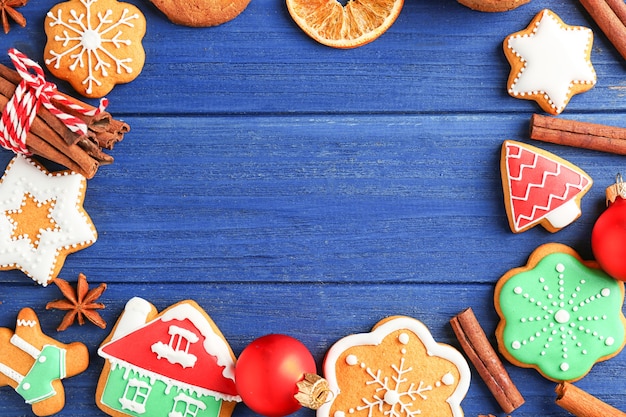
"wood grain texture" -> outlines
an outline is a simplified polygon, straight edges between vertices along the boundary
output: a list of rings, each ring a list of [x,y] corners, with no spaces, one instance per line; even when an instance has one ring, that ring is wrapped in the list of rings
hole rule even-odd
[[[398,21],[379,40],[355,50],[334,50],[315,43],[292,23],[282,0],[254,0],[236,20],[214,28],[187,28],[171,24],[149,1],[134,1],[147,17],[146,64],[140,76],[130,84],[118,86],[108,95],[111,114],[130,123],[131,131],[111,153],[116,163],[101,168],[89,184],[85,205],[99,232],[96,244],[68,257],[60,276],[74,283],[80,271],[94,284],[106,282],[104,318],[112,325],[130,296],[142,296],[162,309],[186,297],[196,300],[222,329],[237,355],[254,338],[276,331],[298,337],[310,348],[319,364],[334,341],[351,333],[366,332],[383,317],[402,313],[424,321],[438,341],[457,345],[448,320],[471,306],[492,342],[497,318],[492,302],[494,282],[507,270],[525,264],[528,255],[540,244],[555,241],[573,246],[585,259],[591,259],[590,232],[604,205],[604,190],[624,168],[624,157],[528,140],[529,117],[539,110],[534,103],[510,98],[504,89],[509,69],[500,46],[507,35],[525,27],[538,11],[548,6],[567,23],[590,26],[596,34],[592,56],[599,82],[590,92],[574,97],[561,117],[625,127],[626,65],[576,1],[535,0],[511,12],[491,14],[472,11],[453,0],[407,0]],[[528,142],[568,159],[589,173],[596,183],[582,201],[582,217],[555,235],[537,227],[517,236],[510,232],[505,214],[499,168],[500,145],[505,138]],[[40,288],[16,270],[0,272],[0,326],[13,328],[18,309],[31,305],[40,316],[44,330],[64,341],[79,340],[89,345],[92,363],[87,372],[66,381],[68,403],[59,416],[102,416],[94,403],[95,385],[103,362],[95,351],[108,332],[89,325],[55,333],[63,314],[45,310],[45,303],[60,296],[56,287]],[[564,415],[555,403],[554,385],[531,370],[505,365],[527,403],[514,413],[516,417]],[[21,8],[29,23],[25,29],[15,27],[0,39],[0,52],[14,46],[40,61],[44,51],[43,18],[55,0],[37,0]],[[597,366],[577,385],[619,409],[626,410],[623,388],[626,358],[623,354]],[[477,374],[463,403],[465,415],[498,414],[499,407]],[[29,409],[11,389],[0,389],[0,415],[29,416]],[[254,416],[245,406],[239,405],[233,417]],[[7,164],[12,155],[0,151],[0,167]],[[313,417],[313,411],[301,410],[296,415]],[[71,93],[66,83],[58,86]]]

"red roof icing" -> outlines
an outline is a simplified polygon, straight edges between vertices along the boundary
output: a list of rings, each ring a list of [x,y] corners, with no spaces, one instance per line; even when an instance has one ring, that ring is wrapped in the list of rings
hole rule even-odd
[[[507,156],[506,161],[509,179],[512,215],[516,225],[520,229],[543,218],[546,214],[562,205],[584,190],[589,183],[589,178],[557,161],[549,158],[544,154],[537,153],[530,149],[514,143],[507,143]]]
[[[114,358],[128,363],[134,366],[171,379],[190,385],[226,395],[233,396],[237,395],[234,381],[223,376],[224,367],[217,365],[217,358],[207,353],[203,346],[205,338],[190,320],[170,320],[166,322],[160,319],[156,319],[145,326],[105,345],[101,348],[102,352]],[[150,349],[154,343],[161,342],[167,345],[170,340],[169,328],[173,325],[180,327],[192,332],[198,336],[198,342],[190,344],[188,352],[196,356],[197,360],[193,367],[184,368],[178,363],[172,364],[165,358],[158,359],[157,355]]]

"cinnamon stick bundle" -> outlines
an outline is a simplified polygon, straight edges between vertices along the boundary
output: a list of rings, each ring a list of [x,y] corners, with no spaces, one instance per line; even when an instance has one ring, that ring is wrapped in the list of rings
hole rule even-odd
[[[57,163],[81,174],[88,178],[93,178],[99,166],[113,163],[113,158],[102,150],[112,149],[115,144],[122,140],[124,136],[130,129],[126,123],[116,120],[107,112],[103,111],[94,116],[85,115],[57,102],[53,102],[57,108],[80,119],[86,124],[88,131],[86,135],[80,135],[68,129],[65,124],[44,107],[40,107],[28,133],[26,143],[27,149],[33,154]],[[17,86],[21,81],[20,75],[15,71],[5,66],[0,63],[0,111],[3,110],[13,95]],[[95,108],[72,97],[64,96],[85,108],[93,109]]]
[[[451,325],[462,348],[504,412],[510,413],[522,405],[525,401],[512,381],[494,349],[490,343],[475,316],[472,309],[468,308],[450,320]]]
[[[624,128],[603,125],[564,119],[536,114],[531,117],[530,128],[530,137],[533,139],[557,144],[613,153],[615,154],[626,155],[626,129]]]
[[[603,32],[614,46],[623,58],[626,59],[626,6],[623,0],[580,0],[580,2]]]
[[[558,384],[555,390],[557,394],[556,404],[578,417],[626,417],[625,413],[609,405],[581,389],[567,382],[563,382]]]

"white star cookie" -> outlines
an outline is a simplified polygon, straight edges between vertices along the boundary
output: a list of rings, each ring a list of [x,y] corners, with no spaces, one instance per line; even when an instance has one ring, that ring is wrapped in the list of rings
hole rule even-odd
[[[573,95],[590,90],[596,84],[596,74],[591,62],[590,57],[593,41],[593,31],[584,27],[567,25],[552,11],[545,9],[536,16],[525,30],[509,35],[504,42],[504,52],[511,66],[511,70],[507,85],[509,94],[513,97],[536,101],[544,111],[554,115],[561,113]]]
[[[84,194],[86,189],[86,178],[79,174],[68,170],[50,174],[43,166],[28,158],[18,154],[9,164],[4,175],[0,180],[0,270],[19,269],[38,283],[45,286],[56,276],[62,267],[67,255],[89,246],[97,240],[97,233],[91,220],[83,207]]]

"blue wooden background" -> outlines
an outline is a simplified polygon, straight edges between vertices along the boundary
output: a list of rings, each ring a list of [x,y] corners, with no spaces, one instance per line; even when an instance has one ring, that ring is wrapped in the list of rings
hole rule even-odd
[[[44,331],[64,341],[80,340],[89,346],[92,361],[87,372],[65,381],[68,401],[60,416],[102,416],[94,403],[95,387],[103,362],[95,352],[131,296],[143,296],[160,310],[182,299],[195,299],[219,325],[237,355],[255,338],[270,333],[285,333],[303,340],[320,364],[327,349],[342,336],[367,331],[381,318],[399,313],[423,320],[438,341],[458,345],[447,321],[470,305],[492,340],[497,319],[492,300],[494,284],[507,269],[522,265],[535,247],[553,241],[568,244],[590,260],[590,231],[604,207],[604,190],[626,166],[622,156],[533,142],[587,170],[596,183],[582,202],[583,215],[576,223],[553,235],[539,227],[518,235],[511,233],[505,215],[499,168],[500,145],[505,138],[530,142],[527,131],[531,114],[540,110],[534,103],[508,97],[505,86],[509,70],[500,45],[506,36],[525,27],[541,8],[552,8],[566,23],[590,26],[596,34],[592,57],[599,81],[594,89],[573,99],[561,117],[626,127],[626,64],[576,0],[536,0],[512,12],[489,14],[471,11],[452,0],[407,0],[398,21],[377,41],[355,50],[336,50],[315,43],[293,23],[282,0],[253,0],[241,16],[219,27],[196,29],[173,25],[147,0],[130,0],[147,16],[146,65],[134,82],[116,87],[108,96],[112,115],[129,123],[132,130],[112,153],[116,163],[102,168],[89,183],[85,205],[100,234],[94,246],[69,256],[60,276],[74,283],[80,271],[95,285],[104,281],[110,286],[102,298],[109,327],[106,331],[89,324],[56,333],[62,312],[45,310],[45,303],[60,296],[55,286],[39,287],[18,271],[0,272],[0,326],[13,328],[18,310],[29,305],[39,313]],[[626,353],[596,366],[577,385],[626,412]],[[41,63],[44,43],[43,18],[56,0],[33,0],[21,10],[29,22],[25,30],[14,25],[9,35],[0,35],[0,52],[14,46]],[[554,385],[534,371],[506,365],[527,402],[515,416],[567,416],[554,402]],[[475,372],[463,407],[467,416],[501,411]],[[0,415],[29,416],[31,411],[10,388],[0,389]],[[243,405],[237,406],[234,417],[255,415]],[[1,151],[0,166],[5,166],[13,155]],[[300,410],[296,415],[314,417],[314,411]],[[71,93],[65,82],[58,87]]]

